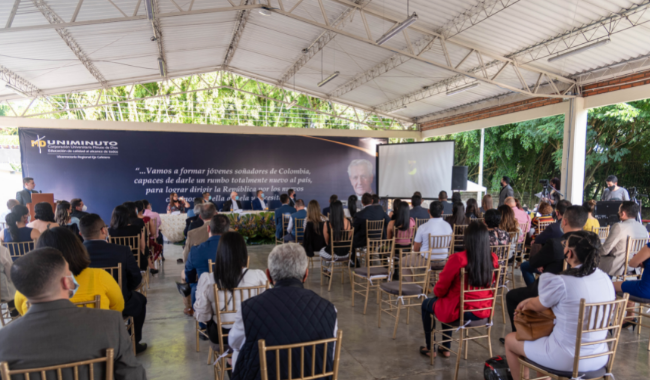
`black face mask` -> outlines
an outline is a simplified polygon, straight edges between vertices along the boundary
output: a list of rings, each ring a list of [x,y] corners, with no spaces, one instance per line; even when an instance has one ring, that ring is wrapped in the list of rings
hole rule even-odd
[[[616,186],[614,184],[613,186],[609,186],[608,188],[610,191],[614,191]]]

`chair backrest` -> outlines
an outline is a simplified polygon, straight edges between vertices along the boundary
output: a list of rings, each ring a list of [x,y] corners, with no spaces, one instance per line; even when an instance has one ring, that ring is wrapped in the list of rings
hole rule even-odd
[[[406,239],[410,240],[409,245],[413,246],[413,240],[415,236],[416,228],[417,227],[413,226],[404,231],[399,230],[397,227],[394,227],[394,231],[393,237],[394,235],[395,240],[406,240]]]
[[[495,253],[497,255],[499,262],[500,265],[504,265],[507,263],[510,250],[511,246],[510,244],[506,244],[508,245],[504,245],[490,246],[491,252]]]
[[[126,246],[130,248],[139,267],[141,263],[140,260],[140,236],[111,237],[109,235],[109,243],[119,245]]]
[[[635,239],[629,236],[628,236],[626,244],[626,249],[624,269],[623,274],[621,279],[624,281],[628,278],[637,278],[636,272],[628,276],[629,270],[630,272],[629,263],[630,259],[640,251],[648,242],[648,238]]]
[[[116,267],[106,267],[100,268],[105,270],[113,276],[113,277],[117,282],[121,289],[123,289],[122,286],[122,264],[118,263]]]
[[[367,278],[371,278],[371,273],[374,268],[387,268],[388,273],[392,273],[392,266],[395,249],[395,239],[372,240],[368,239],[367,252],[365,260],[367,274]]]
[[[305,218],[302,218],[298,219],[298,218],[294,220],[295,226],[295,233],[296,231],[295,239],[296,243],[297,243],[303,240],[304,236],[304,234]]]
[[[338,330],[336,338],[285,345],[273,346],[267,347],[264,338],[258,341],[260,364],[261,380],[269,380],[267,360],[267,353],[273,351],[275,359],[275,379],[280,380],[281,367],[280,360],[281,356],[288,358],[289,380],[308,380],[320,378],[330,377],[334,380],[338,379],[339,364],[342,341],[342,331]],[[322,365],[319,372],[317,372],[316,361],[316,347],[323,344],[322,354],[323,352]],[[334,344],[334,352],[331,370],[327,370],[327,355],[331,348]],[[294,356],[296,361],[300,360],[300,374],[293,374],[293,364]]]
[[[95,364],[106,363],[106,365],[103,379],[112,380],[114,376],[114,348],[108,348],[106,352],[105,356],[99,358],[64,364],[53,366],[29,369],[10,370],[7,362],[0,362],[0,374],[2,379],[10,379],[14,376],[21,376],[30,380],[30,373],[35,378],[40,377],[41,379],[52,378],[63,379],[62,375],[65,374],[66,378],[77,378],[86,377],[90,379],[95,379]],[[88,372],[84,371],[86,366],[88,366]],[[87,372],[90,376],[84,376]],[[49,372],[50,377],[47,376]]]
[[[210,259],[208,259],[208,269],[209,273],[213,273],[214,269],[214,267],[215,263]]]
[[[518,223],[520,230],[521,228],[522,233],[526,233],[527,230],[529,226],[529,222],[528,221],[524,223]]]
[[[538,235],[546,229],[549,225],[553,223],[554,222],[550,221],[548,222],[539,222],[538,224],[538,228],[536,232],[537,236]]]
[[[429,221],[431,219],[424,219],[416,218],[416,229],[420,227],[422,225]]]
[[[23,256],[29,252],[34,249],[35,243],[34,241],[27,241],[25,242],[2,242],[2,245],[6,247],[9,251],[12,261],[14,261],[20,257]]]
[[[414,285],[421,286],[423,294],[429,283],[431,259],[430,254],[426,257],[419,254],[412,254],[409,250],[397,249],[397,255],[399,259],[399,273],[404,273],[404,269],[411,269],[411,275],[400,275],[399,280],[398,297],[402,296],[402,290],[404,285]]]
[[[604,227],[601,227],[597,228],[597,231],[595,231],[598,235],[600,239],[605,239],[609,236],[610,227],[608,226]]]
[[[516,250],[518,241],[520,236],[520,232],[508,232],[510,239],[511,251],[513,252]]]
[[[498,266],[500,267],[494,270],[492,280],[489,286],[482,286],[480,287],[470,286],[467,281],[467,276],[464,268],[461,268],[460,278],[461,276],[460,312],[460,325],[464,325],[464,312],[470,310],[473,312],[488,310],[490,310],[490,314],[488,318],[488,323],[491,323],[493,319],[495,303],[500,279],[502,276],[502,272],[506,269],[502,266]],[[465,310],[466,304],[481,303],[486,301],[490,301],[492,306],[486,307],[479,307]],[[468,295],[481,292],[485,292],[490,291],[492,295],[490,296],[473,299],[466,299]]]
[[[429,251],[430,255],[428,256],[442,254],[444,253],[433,253],[432,250],[440,250],[445,249],[447,254],[449,255],[453,253],[453,249],[454,235],[429,235]]]
[[[341,231],[341,237],[337,240],[334,239],[334,235],[330,232],[331,248],[333,253],[338,249],[342,250],[343,248],[347,248],[348,254],[352,254],[352,248],[354,232],[354,227],[349,230],[345,230]],[[345,256],[346,254],[339,255],[337,252],[336,256]]]
[[[93,300],[91,301],[74,302],[74,304],[78,307],[92,308],[99,309],[101,308],[101,296],[99,295],[95,295]]]
[[[367,239],[382,239],[383,235],[384,225],[384,219],[380,220],[366,220],[366,233]]]
[[[463,247],[464,245],[464,233],[468,225],[454,225],[454,247]]]
[[[587,303],[585,299],[581,299],[578,320],[575,352],[574,356],[573,373],[572,378],[578,378],[579,362],[582,359],[593,358],[603,356],[610,356],[606,368],[606,372],[611,374],[622,325],[626,314],[626,308],[629,296],[626,292],[623,297],[609,302]],[[580,355],[581,347],[595,345],[605,343],[609,349],[601,353],[588,355],[583,357]],[[583,342],[584,334],[602,332],[603,339],[595,341],[591,340],[587,342]],[[614,331],[613,336],[606,333],[609,331]]]

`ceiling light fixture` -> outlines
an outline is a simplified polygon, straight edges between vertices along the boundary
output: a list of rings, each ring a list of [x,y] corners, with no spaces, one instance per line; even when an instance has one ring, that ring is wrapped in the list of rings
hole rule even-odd
[[[410,17],[398,24],[388,31],[381,37],[375,42],[379,45],[381,45],[405,29],[418,20],[418,15],[414,12]]]
[[[481,84],[479,83],[474,83],[472,84],[454,89],[446,92],[447,97],[448,96],[451,96],[468,90],[479,86]]]
[[[612,41],[608,38],[579,48],[574,50],[557,55],[548,59],[547,62],[553,62],[562,59],[566,58],[573,55],[578,54],[591,49],[603,46],[611,42]]]
[[[8,83],[4,86],[8,89],[19,95],[28,99],[30,99],[30,97],[24,92],[18,88]]]
[[[164,61],[162,57],[159,57],[158,60],[160,73],[161,77],[166,77],[166,66]]]
[[[340,75],[340,71],[336,71],[316,85],[318,85],[318,87],[321,87],[328,83]]]
[[[154,21],[154,12],[152,2],[152,0],[145,0],[145,7],[147,15],[148,20],[152,21],[153,19]]]

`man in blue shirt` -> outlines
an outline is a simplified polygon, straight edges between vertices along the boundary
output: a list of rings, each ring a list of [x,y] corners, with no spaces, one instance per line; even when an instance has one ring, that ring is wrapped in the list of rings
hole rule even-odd
[[[291,215],[287,228],[287,235],[284,236],[284,242],[295,242],[296,236],[300,235],[299,234],[297,228],[297,219],[305,219],[307,215],[307,212],[305,208],[304,202],[301,198],[295,201],[295,204],[297,211]],[[304,230],[304,222],[300,232],[301,237]]]
[[[223,233],[228,232],[230,226],[228,217],[224,215],[215,215],[210,221],[207,227],[209,236],[208,240],[203,243],[196,246],[192,247],[186,261],[185,270],[185,281],[189,283],[192,290],[191,297],[192,306],[195,301],[195,293],[198,280],[202,273],[209,272],[208,260],[216,261],[216,254],[219,243],[220,237]]]
[[[283,221],[282,215],[286,214],[290,215],[296,213],[297,210],[293,207],[289,205],[289,196],[286,194],[281,194],[280,199],[282,206],[275,210],[275,217],[274,219],[276,227],[276,238],[280,240],[283,236],[283,226],[282,219]]]

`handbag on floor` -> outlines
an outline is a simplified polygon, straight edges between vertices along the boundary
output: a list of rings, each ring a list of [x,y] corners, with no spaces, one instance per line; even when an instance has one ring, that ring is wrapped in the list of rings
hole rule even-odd
[[[515,314],[514,318],[514,322],[516,329],[516,339],[519,341],[533,341],[545,336],[549,336],[552,332],[554,327],[555,315],[551,309],[547,309],[541,312],[537,312],[532,310],[524,310]]]
[[[484,372],[484,380],[512,380],[512,377],[506,358],[499,356],[488,359],[485,363]]]

